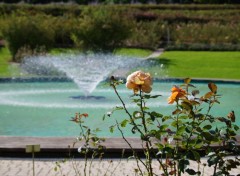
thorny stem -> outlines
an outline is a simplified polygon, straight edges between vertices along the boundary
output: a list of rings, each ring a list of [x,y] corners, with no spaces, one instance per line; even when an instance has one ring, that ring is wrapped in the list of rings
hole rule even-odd
[[[217,161],[214,167],[214,170],[213,175],[215,176],[216,174],[216,172],[218,163]]]
[[[87,134],[84,134],[84,130],[83,129],[81,121],[80,123],[80,127],[82,134],[82,135],[84,138],[86,146],[88,146],[89,138],[88,140],[89,133],[89,129],[87,130]],[[85,160],[84,171],[84,175],[86,176],[87,175],[86,172],[87,165],[88,159],[87,157],[88,149],[86,148],[84,159]]]
[[[177,157],[178,157],[179,148],[179,141],[177,140],[176,142],[175,153]],[[181,176],[181,173],[179,169],[179,163],[180,163],[178,158],[177,159],[177,168],[174,169],[178,171],[177,175],[178,173],[178,176]],[[179,118],[179,113],[176,118],[177,124],[176,122],[177,127],[176,125],[176,131],[178,131],[179,127],[179,120],[178,122]],[[178,101],[176,101],[177,105],[177,108],[179,106]]]
[[[77,170],[77,165],[75,161],[74,163],[74,158],[72,158],[72,163],[75,173],[75,174],[80,176],[81,175],[78,169]]]
[[[146,156],[148,168],[149,172],[151,176],[153,175],[152,162],[152,158],[150,156],[150,149],[151,151],[150,147],[152,147],[148,145],[150,144],[149,138],[146,142],[146,146],[147,148],[146,152],[147,156]],[[147,134],[148,130],[146,124],[145,118],[145,114],[143,108],[143,104],[144,100],[143,99],[141,87],[140,88],[140,96],[139,94],[141,101],[140,106],[142,114],[142,122],[144,129],[145,134]]]
[[[120,159],[118,163],[115,167],[111,173],[111,175],[109,176],[112,176],[120,164],[122,160],[122,159],[124,156],[124,152],[125,150],[123,148],[122,153],[122,154]]]
[[[141,173],[142,176],[144,175],[139,165],[139,161],[144,165],[147,170],[147,166],[146,165],[137,155],[131,144],[129,142],[125,137],[122,131],[119,126],[119,122],[118,124],[117,119],[116,121],[117,127],[120,132],[122,137],[128,145],[132,151],[133,153],[134,158],[136,159],[137,165],[138,168]]]
[[[120,96],[117,90],[115,85],[113,84],[111,84],[114,90],[114,91],[121,102],[125,111],[128,115],[131,121],[131,124],[132,122],[135,128],[136,126],[136,128],[141,135],[143,136],[144,134],[143,133],[139,128],[135,122],[132,116],[129,111],[128,111],[124,102]]]

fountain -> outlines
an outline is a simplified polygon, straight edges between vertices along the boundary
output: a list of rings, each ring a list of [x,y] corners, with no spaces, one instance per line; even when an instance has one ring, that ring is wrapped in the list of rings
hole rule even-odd
[[[107,54],[92,54],[86,55],[78,54],[70,54],[72,55],[49,56],[38,56],[26,58],[25,59],[22,65],[22,69],[26,71],[31,74],[45,75],[52,76],[65,76],[70,79],[73,80],[80,90],[84,92],[85,96],[89,96],[100,82],[104,80],[111,74],[113,74],[113,71],[133,68],[139,65],[143,60],[140,59],[117,55]],[[114,76],[119,76],[118,74]]]

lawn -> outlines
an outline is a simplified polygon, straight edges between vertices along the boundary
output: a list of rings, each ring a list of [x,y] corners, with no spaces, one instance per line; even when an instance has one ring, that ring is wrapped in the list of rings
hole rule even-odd
[[[162,54],[159,58],[160,63],[165,70],[165,74],[169,77],[177,77],[184,78],[182,77],[201,78],[207,78],[230,79],[240,79],[240,52],[220,52],[198,51],[167,51]],[[156,71],[160,68],[154,67],[156,68],[152,68],[152,71]]]
[[[10,71],[11,73],[10,68],[11,68],[10,65],[11,56],[9,50],[5,48],[0,48],[0,77],[3,77],[10,76]]]
[[[236,79],[240,80],[240,70],[239,72],[240,64],[240,52],[220,52],[198,51],[166,51],[158,58],[158,62],[148,69],[142,68],[150,72],[155,76],[160,78],[167,77],[183,78],[187,77],[196,78],[206,78],[229,79]],[[9,63],[11,57],[9,51],[5,48],[0,49],[0,50],[0,77],[5,77],[18,76],[18,68],[16,64]],[[152,53],[148,50],[134,49],[122,49],[115,52],[118,54],[133,56],[146,57]],[[51,51],[51,54],[56,54],[69,52],[69,50],[63,49],[55,49]],[[77,50],[72,50],[75,52]]]

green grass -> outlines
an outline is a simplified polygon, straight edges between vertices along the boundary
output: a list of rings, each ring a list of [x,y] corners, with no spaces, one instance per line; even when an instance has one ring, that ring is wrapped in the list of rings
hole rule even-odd
[[[11,76],[10,69],[10,64],[11,56],[9,50],[6,48],[0,48],[0,77],[6,77]]]
[[[124,55],[135,57],[145,57],[149,56],[152,52],[151,50],[138,49],[132,48],[128,49],[130,48],[121,48],[123,49],[119,49],[115,52],[117,53],[115,54]]]
[[[231,79],[240,79],[240,52],[222,52],[194,51],[169,51],[162,54],[159,59],[159,64],[163,64],[163,68],[165,68],[165,73],[170,77],[178,77],[182,78],[186,77],[197,78],[208,78]],[[159,67],[152,68],[152,72],[159,72]]]

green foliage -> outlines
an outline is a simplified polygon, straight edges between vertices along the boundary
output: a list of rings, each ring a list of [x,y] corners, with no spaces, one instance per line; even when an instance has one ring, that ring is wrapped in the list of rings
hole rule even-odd
[[[48,50],[52,47],[54,39],[54,31],[51,30],[51,28],[47,22],[47,17],[44,15],[28,16],[24,15],[18,16],[17,14],[11,16],[8,24],[4,30],[3,31],[4,38],[7,40],[9,49],[13,57],[13,61],[20,61],[16,59],[16,55],[20,48],[27,47],[33,50],[38,50],[38,49],[43,47],[47,50]]]
[[[38,28],[43,28],[48,27],[48,31],[53,31],[54,39],[54,46],[61,47],[71,47],[75,44],[82,49],[87,50],[93,50],[112,51],[120,46],[127,47],[134,47],[149,48],[153,49],[163,47],[172,50],[239,50],[239,22],[240,18],[239,13],[240,5],[182,5],[133,5],[129,6],[125,5],[85,6],[76,6],[72,5],[64,6],[58,4],[50,5],[39,5],[37,6],[24,4],[22,5],[12,5],[0,4],[0,14],[7,17],[17,13],[17,17],[26,16],[33,19],[39,24]],[[6,23],[13,23],[14,18],[2,18],[0,21],[0,30]],[[0,36],[5,37],[0,31]],[[47,25],[45,27],[41,24]]]
[[[125,112],[128,118],[119,123],[116,119],[116,124],[111,126],[110,131],[114,133],[113,128],[117,126],[123,137],[129,146],[133,153],[133,157],[138,162],[144,163],[145,169],[147,171],[147,175],[151,176],[160,173],[154,173],[152,165],[152,159],[156,157],[162,170],[161,175],[173,175],[174,173],[179,176],[185,172],[190,175],[201,175],[202,171],[197,168],[190,168],[190,162],[194,161],[201,164],[201,156],[207,157],[208,166],[214,168],[212,171],[212,175],[229,175],[230,170],[237,167],[240,165],[240,160],[237,156],[235,159],[231,159],[225,158],[229,155],[235,155],[239,152],[239,148],[236,146],[237,140],[235,137],[239,127],[234,124],[235,120],[234,111],[230,112],[228,116],[224,117],[213,117],[211,114],[212,107],[219,103],[221,96],[217,94],[219,88],[213,83],[208,83],[209,91],[201,96],[194,85],[190,84],[191,79],[187,77],[181,87],[172,87],[172,94],[169,98],[175,101],[169,101],[169,104],[176,103],[176,108],[170,116],[164,116],[158,112],[152,111],[147,107],[147,103],[153,98],[159,98],[159,95],[154,95],[144,94],[138,82],[135,83],[134,80],[127,80],[134,84],[138,85],[140,90],[139,94],[134,94],[132,102],[139,108],[132,113],[130,113],[124,102],[118,93],[117,86],[122,83],[114,79],[111,79],[110,85],[115,90],[116,94],[123,106]],[[144,151],[145,161],[141,159],[124,136],[124,130],[131,130],[132,133],[137,134],[142,141],[144,147],[141,149]],[[202,111],[202,106],[206,106],[207,111]],[[166,156],[166,161],[157,158]],[[192,88],[195,93],[191,93]],[[142,170],[139,166],[137,170]],[[152,148],[157,148],[157,151]],[[193,96],[189,97],[190,94]]]
[[[153,21],[147,22],[139,21],[141,22],[136,22],[132,25],[134,26],[132,34],[128,39],[126,43],[130,43],[132,47],[133,46],[142,48],[146,48],[155,49],[162,45],[163,41],[164,43],[166,33],[166,29],[164,23],[164,22],[157,21]]]
[[[97,8],[86,8],[83,12],[82,17],[79,23],[79,27],[73,34],[73,39],[76,45],[85,51],[91,50],[97,52],[111,52],[122,45],[123,41],[130,35],[130,28],[127,20],[123,14],[123,11],[120,11],[116,8],[109,8],[99,7]]]
[[[210,23],[198,24],[200,23],[180,24],[176,25],[176,27],[173,27],[171,31],[172,35],[171,34],[172,41],[176,41],[171,45],[175,45],[173,46],[168,47],[172,49],[175,47],[175,49],[181,49],[181,46],[183,49],[196,50],[222,50],[223,48],[230,50],[239,50],[240,45],[239,47],[240,39],[240,34],[236,33],[232,33],[231,31],[236,30],[240,30],[240,26],[238,23],[234,24],[225,25],[218,22],[208,22]]]

